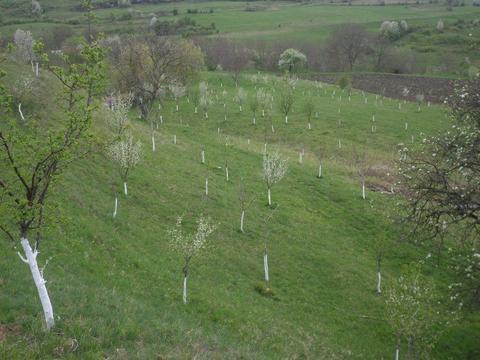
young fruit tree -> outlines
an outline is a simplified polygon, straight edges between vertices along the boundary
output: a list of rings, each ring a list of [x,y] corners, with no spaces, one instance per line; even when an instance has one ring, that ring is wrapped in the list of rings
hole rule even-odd
[[[182,270],[183,274],[183,303],[187,304],[187,280],[189,273],[191,263],[194,258],[199,256],[207,250],[209,243],[208,241],[210,236],[216,229],[216,225],[212,223],[211,219],[201,214],[197,221],[197,227],[195,233],[186,233],[183,228],[183,217],[181,216],[177,217],[176,225],[169,230],[168,234],[170,238],[170,242],[172,249],[180,254],[183,258],[183,266]]]
[[[366,149],[359,150],[355,147],[353,147],[353,154],[352,158],[354,162],[353,165],[358,176],[361,184],[361,189],[362,199],[365,200],[366,198],[366,176],[369,169],[369,160],[367,156]]]
[[[125,197],[128,195],[128,188],[127,184],[129,175],[133,168],[137,165],[140,160],[141,156],[142,145],[140,141],[134,142],[133,137],[130,133],[123,139],[119,140],[110,146],[108,152],[112,160],[118,164],[120,168],[120,172],[123,183]]]
[[[253,197],[249,198],[249,197],[243,178],[240,179],[239,187],[238,196],[240,204],[241,213],[240,218],[240,230],[243,234],[244,232],[244,228],[245,214],[247,210],[251,205],[255,199],[255,197]]]
[[[286,78],[279,87],[280,97],[279,106],[280,110],[284,116],[285,124],[289,123],[288,122],[288,116],[292,109],[293,105],[295,101],[295,92],[294,94],[296,80],[291,78]]]
[[[307,125],[309,130],[313,129],[312,128],[311,124],[311,120],[316,110],[315,109],[315,105],[314,101],[312,97],[308,97],[304,105],[304,111],[306,115],[307,119]]]
[[[268,251],[267,244],[271,231],[271,227],[269,224],[278,209],[278,205],[265,217],[264,222],[264,224],[266,228],[264,242],[263,264],[264,266],[264,278],[267,292],[268,291],[270,290],[270,285],[269,287],[270,281],[269,271],[268,258]]]
[[[373,239],[373,251],[375,255],[377,275],[376,289],[376,293],[381,296],[382,290],[382,262],[386,254],[387,250],[387,237],[383,234]]]
[[[287,160],[281,157],[277,151],[272,154],[265,153],[263,159],[263,177],[267,187],[268,205],[272,207],[271,192],[271,188],[283,178],[287,172],[288,166]]]
[[[209,90],[208,87],[207,83],[203,82],[202,81],[199,85],[199,103],[202,108],[204,113],[205,119],[208,119],[208,108],[212,103],[211,95]]]
[[[436,343],[442,331],[445,331],[450,323],[455,320],[456,311],[439,311],[438,306],[439,300],[433,288],[421,274],[419,265],[415,264],[408,267],[399,278],[395,279],[387,291],[385,299],[386,311],[386,318],[393,330],[396,338],[395,353],[395,359],[399,360],[402,340],[406,340],[407,344],[407,359],[428,358]]]
[[[129,119],[128,115],[132,105],[133,98],[134,97],[130,94],[123,95],[119,94],[111,97],[108,105],[111,111],[108,118],[108,122],[113,131],[116,138],[121,139],[125,133],[128,128]]]
[[[250,97],[249,104],[250,111],[252,112],[252,124],[255,125],[256,125],[256,115],[258,110],[260,106],[260,103],[259,103],[257,94],[252,94],[254,95]]]
[[[239,87],[235,96],[235,102],[239,105],[239,109],[241,113],[243,110],[243,105],[245,102],[247,98],[247,93],[243,88]]]
[[[198,114],[198,107],[200,103],[200,92],[198,87],[195,87],[191,89],[190,88],[188,97],[194,107],[194,114]]]
[[[178,104],[179,99],[185,96],[186,90],[186,89],[183,85],[176,83],[172,83],[174,84],[169,85],[169,89],[174,99],[177,113],[179,110],[179,102]]]
[[[258,90],[256,95],[259,106],[262,110],[262,117],[265,117],[267,111],[271,106],[273,102],[273,98],[271,94],[265,89],[263,88],[258,89]]]
[[[47,121],[37,122],[37,117],[26,122],[18,123],[12,115],[12,107],[11,96],[1,81],[5,73],[0,71],[0,200],[0,231],[4,232],[15,248],[20,245],[23,251],[23,255],[18,251],[19,258],[28,265],[42,305],[47,331],[54,326],[54,314],[44,275],[44,268],[39,268],[38,259],[45,229],[53,218],[49,206],[51,193],[60,176],[65,172],[67,166],[78,159],[81,153],[85,154],[84,145],[88,142],[93,113],[95,109],[94,98],[102,90],[104,82],[104,55],[101,49],[96,43],[84,44],[80,54],[82,61],[73,64],[67,55],[62,58],[64,62],[61,67],[51,65],[46,54],[41,55],[41,61],[55,79],[59,80],[59,96],[54,100],[59,109],[63,121],[51,123]],[[36,50],[41,51],[41,44]],[[47,105],[38,103],[39,107]]]

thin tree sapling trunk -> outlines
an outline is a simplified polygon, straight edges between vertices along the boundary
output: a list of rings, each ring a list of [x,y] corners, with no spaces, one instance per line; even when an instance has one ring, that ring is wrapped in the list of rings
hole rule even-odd
[[[245,210],[242,210],[241,213],[240,226],[240,230],[243,234],[244,232],[244,222]]]
[[[113,217],[115,219],[117,215],[118,205],[118,198],[119,197],[115,196],[114,208]]]

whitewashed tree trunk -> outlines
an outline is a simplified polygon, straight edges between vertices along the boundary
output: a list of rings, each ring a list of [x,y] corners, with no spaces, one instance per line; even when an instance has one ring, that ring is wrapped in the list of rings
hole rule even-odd
[[[208,114],[209,113],[205,112],[205,119],[208,119]]]
[[[268,205],[270,206],[272,205],[271,196],[271,190],[269,187],[267,192],[268,196]]]
[[[272,123],[271,128],[272,133],[274,133],[275,132],[273,124]]]
[[[244,111],[243,110],[242,105],[239,106],[240,112]]]
[[[364,178],[362,181],[362,197],[364,201],[366,198],[365,182]]]
[[[177,138],[175,134],[174,136],[174,142],[173,140],[174,144],[177,144]]]
[[[187,302],[187,277],[185,274],[183,284],[183,303],[186,304]]]
[[[22,111],[22,105],[23,104],[19,103],[18,108],[18,110],[22,120],[25,121],[25,119],[24,115]]]
[[[269,280],[269,276],[268,259],[268,255],[266,250],[265,248],[264,255],[264,274],[265,280],[268,284]]]
[[[177,113],[179,110],[179,106],[180,105],[176,104],[176,109]]]
[[[205,185],[205,195],[208,196],[208,178],[206,178]]]
[[[308,125],[308,129],[311,130],[312,129],[311,124],[309,121]]]
[[[240,225],[240,230],[243,234],[244,230],[244,222],[245,210],[242,210],[241,214]]]
[[[395,360],[399,360],[400,345],[400,341],[398,338],[397,341],[395,355]]]
[[[409,129],[408,128],[408,122],[405,122],[405,130]]]
[[[23,262],[28,263],[35,284],[38,292],[45,318],[47,330],[50,330],[54,325],[54,317],[53,310],[49,295],[46,286],[46,282],[43,276],[43,272],[38,268],[37,257],[38,253],[37,250],[33,251],[27,238],[21,238],[21,244],[25,254],[26,258],[25,258],[18,253]]]
[[[39,75],[39,64],[40,63],[36,62],[35,67],[35,74],[37,78]]]
[[[113,218],[116,218],[117,214],[118,206],[118,198],[116,195],[115,197],[114,210],[113,214]]]
[[[377,273],[377,288],[376,290],[377,294],[381,294],[382,290],[381,292],[381,282],[382,278],[381,273],[379,270]]]
[[[126,180],[124,183],[124,193],[126,197],[128,194],[128,188]]]
[[[205,152],[203,149],[201,152],[201,163],[204,164],[205,164]]]
[[[320,163],[318,171],[318,177],[321,178],[322,176],[322,164]]]
[[[265,117],[265,111],[266,110],[262,109],[262,117]]]
[[[341,142],[340,138],[339,140],[338,138],[338,147],[341,148],[342,147]]]
[[[195,106],[194,113],[197,114],[198,112],[198,108],[199,107]]]
[[[226,180],[228,183],[229,179],[229,173],[228,166],[226,166],[225,169]]]
[[[288,115],[286,115],[285,118],[285,124],[288,124]]]
[[[160,123],[163,124],[163,115],[160,115]]]
[[[156,150],[155,135],[156,134],[152,133],[152,151],[155,152]]]
[[[256,118],[254,115],[253,120],[253,125],[256,125]]]
[[[299,163],[302,164],[303,162],[303,153],[301,152],[299,152]]]

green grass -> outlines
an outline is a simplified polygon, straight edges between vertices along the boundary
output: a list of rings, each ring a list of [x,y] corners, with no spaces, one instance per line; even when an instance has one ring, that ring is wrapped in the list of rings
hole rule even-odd
[[[273,114],[276,133],[270,134],[270,124],[260,117],[254,127],[247,106],[242,114],[231,100],[235,90],[232,79],[224,74],[204,74],[217,94],[227,89],[227,122],[223,121],[224,107],[219,101],[209,109],[209,121],[193,113],[193,107],[183,99],[177,114],[169,101],[162,112],[165,121],[157,133],[157,152],[151,152],[149,125],[136,119],[136,111],[132,111],[133,133],[145,144],[142,163],[130,175],[128,197],[120,196],[119,217],[112,220],[114,190],[120,193],[121,185],[114,165],[99,152],[71,167],[62,179],[53,198],[59,203],[64,222],[47,232],[39,258],[41,263],[52,257],[45,274],[57,317],[57,326],[51,334],[43,333],[41,309],[28,270],[5,240],[0,239],[0,329],[10,328],[6,340],[0,342],[0,358],[13,359],[37,358],[122,359],[138,358],[265,359],[391,358],[395,337],[384,318],[383,298],[375,294],[375,261],[372,245],[374,238],[387,234],[392,246],[384,265],[386,287],[398,275],[402,265],[421,259],[431,250],[400,240],[401,231],[384,215],[393,213],[395,197],[369,191],[367,202],[361,199],[359,185],[351,165],[352,149],[365,147],[374,165],[390,165],[398,144],[421,139],[419,132],[430,134],[449,126],[443,108],[424,106],[418,114],[415,104],[407,103],[398,111],[398,101],[385,99],[375,105],[375,95],[368,94],[368,105],[360,92],[354,92],[350,103],[333,85],[319,90],[303,80],[298,86],[299,99],[287,126],[275,107]],[[169,249],[166,231],[181,213],[196,217],[202,210],[219,224],[213,239],[215,249],[194,263],[189,280],[189,304],[181,303],[181,259]],[[435,353],[435,359],[461,359],[473,356],[480,331],[477,315],[466,314],[465,318],[443,336]],[[271,210],[266,205],[266,190],[260,176],[266,127],[270,149],[275,148],[289,158],[290,167],[287,176],[273,188],[273,201],[279,208],[268,229],[262,221]],[[303,91],[314,93],[319,113],[311,131],[306,130],[301,97]],[[246,214],[245,235],[238,231],[240,214],[238,195],[240,179],[244,181],[248,194],[255,199]],[[262,294],[263,265],[262,256],[264,240],[268,240],[272,294]],[[443,292],[449,281],[445,263],[438,268],[429,262],[424,270]],[[324,150],[324,178],[316,179],[318,161],[313,152],[318,146]],[[225,135],[229,136],[228,159],[231,181],[225,182],[223,167],[225,156]],[[107,135],[104,117],[99,116],[95,128],[100,139]],[[389,183],[388,179],[382,173],[369,177],[368,184]],[[296,162],[298,152],[303,146],[306,151],[305,163],[301,165]],[[254,85],[245,77],[240,84],[252,94]],[[376,114],[378,133],[371,134],[371,115]],[[205,176],[210,182],[210,196],[206,199],[203,195]],[[206,165],[200,164],[200,151],[206,146]],[[337,136],[342,139],[342,149],[336,149]],[[409,119],[409,131],[404,131],[404,119]],[[48,105],[43,111],[52,111],[54,106]],[[176,133],[178,144],[172,144]]]

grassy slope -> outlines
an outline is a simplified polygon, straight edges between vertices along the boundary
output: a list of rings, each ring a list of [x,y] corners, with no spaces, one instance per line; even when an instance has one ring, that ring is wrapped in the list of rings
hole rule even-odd
[[[275,111],[276,134],[268,138],[290,161],[290,169],[286,178],[273,189],[273,199],[280,209],[268,229],[262,220],[270,210],[266,207],[265,187],[261,181],[261,157],[264,135],[262,120],[253,128],[248,111],[240,114],[229,99],[227,108],[230,120],[220,124],[221,131],[231,135],[228,153],[231,182],[225,183],[222,167],[225,159],[224,137],[217,135],[218,119],[223,119],[223,107],[219,104],[212,106],[208,123],[193,114],[192,106],[182,100],[179,114],[175,114],[170,103],[163,112],[165,122],[159,130],[156,153],[151,152],[149,127],[133,119],[133,131],[145,144],[142,164],[131,174],[128,200],[120,196],[119,218],[112,220],[113,188],[120,190],[119,180],[112,163],[99,154],[77,164],[65,175],[56,197],[66,217],[65,224],[47,234],[40,262],[52,256],[46,275],[58,319],[56,331],[48,336],[41,331],[41,315],[37,297],[27,269],[3,239],[0,243],[0,324],[9,325],[8,341],[0,342],[0,358],[100,358],[151,358],[156,355],[171,358],[294,358],[372,358],[391,357],[394,340],[388,325],[383,320],[383,301],[374,294],[375,270],[372,239],[385,234],[391,239],[393,249],[385,261],[385,284],[397,274],[402,264],[424,257],[428,249],[420,250],[398,240],[398,231],[383,215],[394,204],[389,196],[368,193],[369,201],[361,201],[357,182],[348,165],[353,144],[365,144],[378,165],[387,162],[396,143],[410,139],[411,133],[403,131],[403,118],[410,117],[412,133],[424,132],[431,133],[447,124],[440,108],[432,107],[416,113],[414,104],[406,104],[400,112],[396,102],[385,100],[382,106],[375,107],[372,94],[366,106],[361,94],[355,92],[351,103],[343,105],[341,114],[329,88],[317,95],[320,116],[309,133],[298,105],[287,126],[282,125],[281,116]],[[190,304],[181,305],[181,261],[168,248],[165,231],[180,213],[195,215],[203,210],[220,224],[214,239],[215,248],[202,260],[195,263],[189,282]],[[443,338],[436,358],[466,358],[480,330],[471,319],[466,320]],[[268,239],[272,285],[276,297],[264,297],[253,288],[263,280],[262,253],[264,239]],[[238,232],[239,211],[238,190],[240,176],[244,179],[249,195],[256,198],[246,214],[246,234]],[[315,178],[317,161],[310,150],[322,146],[326,158],[324,179]],[[229,78],[209,75],[211,87],[220,92],[220,82],[224,83],[230,98],[235,93]],[[296,163],[300,140],[305,143],[307,157],[304,166]],[[447,282],[443,270],[427,268],[441,287]],[[371,115],[377,113],[378,134],[369,135]],[[205,176],[210,178],[210,197],[206,199],[202,196]],[[336,132],[344,139],[341,151],[335,150]],[[200,150],[205,144],[207,165],[200,165]],[[254,86],[244,79],[241,84],[251,92]],[[100,119],[96,132],[106,130]],[[336,129],[339,116],[343,119],[341,130]],[[176,146],[171,143],[174,133],[179,140]]]

